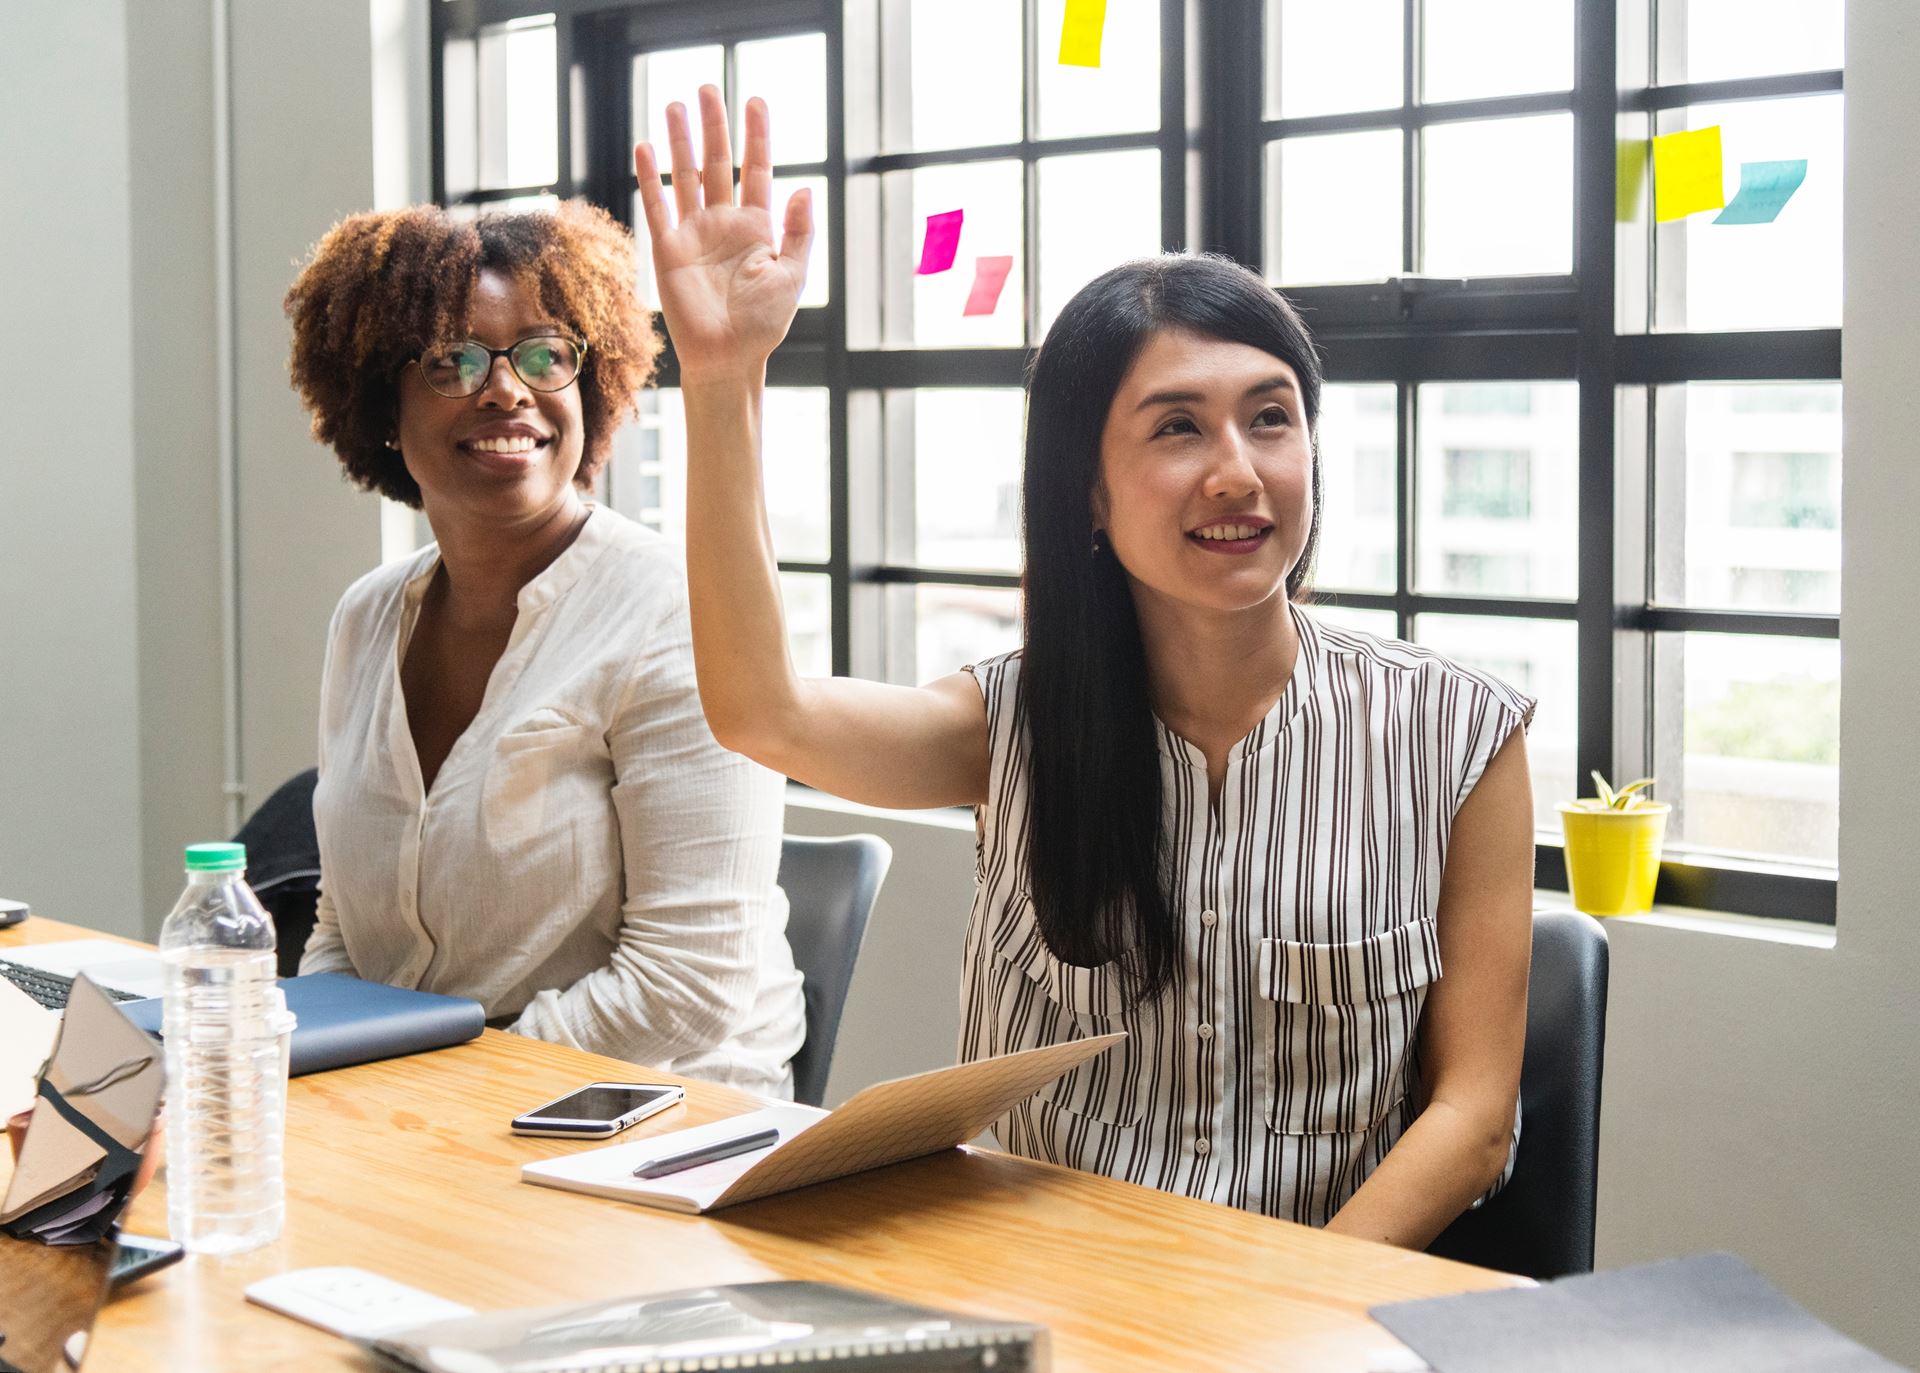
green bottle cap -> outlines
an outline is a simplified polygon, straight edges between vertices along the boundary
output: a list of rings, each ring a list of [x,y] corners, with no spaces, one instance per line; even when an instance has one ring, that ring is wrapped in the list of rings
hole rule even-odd
[[[245,846],[237,843],[200,843],[186,846],[184,854],[186,872],[219,872],[244,870],[246,863]]]

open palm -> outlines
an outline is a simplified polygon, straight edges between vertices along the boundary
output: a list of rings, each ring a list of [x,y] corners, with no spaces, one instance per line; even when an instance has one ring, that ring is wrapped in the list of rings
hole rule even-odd
[[[803,285],[812,231],[810,199],[804,190],[793,195],[785,209],[782,240],[775,243],[770,207],[771,179],[768,112],[762,100],[749,100],[745,114],[746,138],[737,205],[734,200],[733,166],[724,104],[716,87],[704,85],[700,92],[705,166],[694,162],[687,113],[676,103],[667,112],[675,208],[670,212],[652,147],[644,142],[635,148],[635,171],[652,245],[654,269],[664,315],[685,383],[709,376],[759,368],[788,332]]]

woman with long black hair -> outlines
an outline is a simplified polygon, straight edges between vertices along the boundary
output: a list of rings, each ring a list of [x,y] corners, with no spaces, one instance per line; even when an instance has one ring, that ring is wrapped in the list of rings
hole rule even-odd
[[[788,657],[759,469],[764,364],[794,316],[812,230],[806,192],[787,203],[781,241],[772,233],[767,109],[750,100],[737,205],[724,108],[711,87],[701,92],[705,166],[696,164],[685,110],[669,108],[673,212],[648,145],[635,155],[664,313],[679,361],[689,440],[688,555],[697,678],[710,725],[722,743],[816,788],[882,807],[974,806],[979,824],[979,881],[964,948],[961,1055],[978,1058],[1121,1027],[1129,1039],[1012,1111],[998,1133],[1012,1151],[1389,1242],[1421,1247],[1511,1168],[1525,1011],[1532,862],[1531,810],[1522,731],[1533,704],[1500,683],[1416,647],[1322,624],[1298,606],[1318,536],[1319,476],[1313,436],[1321,379],[1312,342],[1292,309],[1249,272],[1216,258],[1177,256],[1128,263],[1092,281],[1061,311],[1035,361],[1029,390],[1024,487],[1024,648],[919,688],[796,676]]]

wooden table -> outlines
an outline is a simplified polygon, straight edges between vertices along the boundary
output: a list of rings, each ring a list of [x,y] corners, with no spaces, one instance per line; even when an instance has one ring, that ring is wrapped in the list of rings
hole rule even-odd
[[[592,1145],[511,1135],[511,1116],[588,1081],[636,1077],[633,1065],[491,1030],[462,1047],[294,1079],[290,1085],[286,1228],[277,1243],[225,1261],[194,1257],[137,1283],[102,1311],[86,1370],[365,1369],[352,1345],[243,1302],[245,1284],[284,1269],[331,1265],[361,1266],[480,1309],[585,1301],[712,1283],[778,1278],[825,1279],[925,1303],[1041,1323],[1053,1329],[1055,1369],[1096,1371],[1291,1368],[1366,1373],[1420,1366],[1365,1310],[1386,1301],[1519,1284],[1513,1277],[992,1151],[958,1150],[696,1219],[520,1183],[520,1164]],[[624,1139],[705,1122],[750,1108],[752,1099],[728,1089],[686,1080],[688,1102],[632,1129]],[[130,1208],[129,1231],[165,1235],[164,1176]],[[0,936],[0,946],[85,936],[90,932],[36,917]]]

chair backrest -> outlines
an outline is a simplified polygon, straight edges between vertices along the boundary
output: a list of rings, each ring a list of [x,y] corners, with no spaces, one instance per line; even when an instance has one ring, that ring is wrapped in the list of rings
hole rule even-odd
[[[787,932],[795,963],[803,975],[806,1010],[806,1040],[792,1060],[795,1100],[810,1105],[822,1105],[839,1024],[870,912],[891,861],[891,847],[876,835],[862,834],[833,838],[785,836],[778,879],[787,896],[790,910]]]
[[[788,936],[797,968],[803,973],[807,1039],[792,1061],[796,1100],[814,1105],[822,1104],[838,1028],[867,921],[893,854],[884,840],[870,834],[835,838],[784,837],[779,878],[790,905]],[[294,976],[315,920],[320,868],[312,805],[318,770],[309,769],[281,785],[248,820],[234,839],[248,847],[248,879],[275,920],[280,976]]]
[[[275,921],[278,971],[283,978],[297,974],[300,958],[314,925],[319,889],[320,863],[313,811],[313,799],[318,769],[309,769],[281,784],[247,821],[233,840],[247,846],[247,880]]]
[[[1461,1215],[1428,1249],[1433,1254],[1544,1279],[1593,1270],[1600,1108],[1608,974],[1608,938],[1597,919],[1573,911],[1539,912],[1534,918],[1528,1013],[1522,1073],[1522,1131],[1513,1174],[1502,1191],[1480,1208]]]

